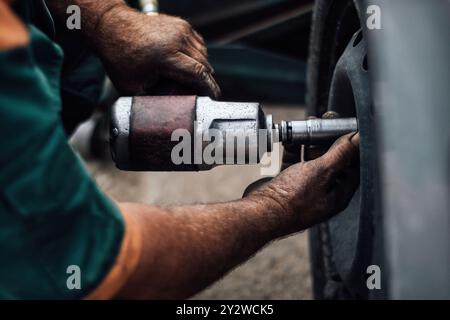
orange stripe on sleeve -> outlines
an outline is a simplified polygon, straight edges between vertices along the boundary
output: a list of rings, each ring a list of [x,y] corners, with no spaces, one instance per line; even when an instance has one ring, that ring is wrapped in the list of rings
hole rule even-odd
[[[135,218],[128,214],[122,212],[125,222],[125,232],[120,251],[112,268],[102,282],[93,292],[88,295],[85,299],[90,300],[104,300],[114,298],[123,287],[138,265],[141,256],[142,244],[142,239],[139,227]]]
[[[20,20],[13,12],[10,8],[8,3],[3,0],[0,0],[0,50],[8,50],[16,48],[26,46],[29,42],[29,34],[24,24]]]

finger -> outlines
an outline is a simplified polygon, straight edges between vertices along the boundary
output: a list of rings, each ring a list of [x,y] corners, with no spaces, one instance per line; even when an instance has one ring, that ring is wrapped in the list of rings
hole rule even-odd
[[[322,117],[324,119],[332,119],[339,118],[340,116],[337,112],[333,111],[328,111],[324,113]]]
[[[206,47],[206,43],[204,39],[196,30],[192,28],[192,32],[197,41],[205,47]]]
[[[209,68],[211,73],[214,73],[214,70],[210,64],[208,60],[208,54],[206,45],[203,39],[195,30],[191,28],[191,35],[186,38],[186,41],[188,45],[188,47],[194,48],[194,50],[199,60],[198,61],[202,62],[205,66]]]
[[[179,18],[179,22],[181,26],[180,28],[183,32],[184,36],[184,40],[185,40],[194,46],[198,50],[202,52],[206,55],[206,46],[205,42],[203,38],[200,34],[196,32],[190,23],[185,20]]]
[[[354,132],[345,135],[341,137],[331,146],[330,151],[333,151],[333,149],[340,149],[342,148],[355,149],[359,150],[360,137],[359,132]]]
[[[199,92],[197,94],[210,96],[217,99],[220,95],[220,88],[206,67],[194,59],[182,53],[178,53],[175,58],[173,58],[170,69],[166,70],[165,74],[171,79],[191,87]]]
[[[359,133],[351,133],[344,136],[337,140],[326,154],[321,159],[325,161],[325,165],[326,165],[332,168],[337,171],[342,170],[352,165],[359,160],[359,144],[360,140]]]
[[[347,208],[360,184],[360,169],[359,160],[357,156],[356,160],[344,168],[342,169],[332,170],[331,174],[327,183],[327,189],[332,202],[333,202],[336,213],[341,211]]]
[[[206,55],[204,54],[192,45],[188,44],[182,51],[183,53],[197,61],[203,65],[208,69],[208,72],[213,73],[213,69],[208,60]]]
[[[186,39],[188,43],[188,44],[195,48],[197,50],[203,55],[206,57],[208,56],[207,49],[206,45],[202,42],[198,41],[194,36],[190,36]]]

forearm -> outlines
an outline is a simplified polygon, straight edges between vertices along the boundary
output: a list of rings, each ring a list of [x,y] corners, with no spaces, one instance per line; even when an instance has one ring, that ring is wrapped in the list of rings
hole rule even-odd
[[[133,204],[123,204],[119,206],[127,222],[124,243],[126,239],[139,238],[140,248],[132,266],[121,268],[127,274],[122,278],[119,293],[108,295],[123,298],[169,299],[189,297],[207,286],[243,261],[273,239],[297,232],[324,221],[346,208],[359,184],[359,134],[350,134],[339,139],[326,154],[315,160],[301,163],[291,166],[274,179],[253,191],[242,200],[227,203],[166,208]],[[123,251],[127,252],[126,244]]]
[[[119,295],[120,298],[140,298],[161,299],[186,298],[206,287],[252,255],[270,241],[289,232],[291,227],[282,210],[270,202],[266,202],[262,199],[255,200],[245,199],[229,203],[166,208],[161,208],[132,204],[122,204],[121,208],[128,216],[132,215],[138,222],[142,231],[143,249],[139,265]]]

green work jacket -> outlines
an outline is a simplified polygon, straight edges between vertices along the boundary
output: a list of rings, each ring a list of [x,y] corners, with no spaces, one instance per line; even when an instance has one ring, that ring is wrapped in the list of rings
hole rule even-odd
[[[28,46],[0,52],[0,148],[0,299],[75,299],[84,297],[99,285],[113,265],[119,252],[124,232],[124,222],[119,210],[99,189],[86,170],[82,162],[70,147],[61,119],[61,76],[63,61],[63,51],[49,36],[47,30],[32,22],[25,12],[20,11],[32,38]]]

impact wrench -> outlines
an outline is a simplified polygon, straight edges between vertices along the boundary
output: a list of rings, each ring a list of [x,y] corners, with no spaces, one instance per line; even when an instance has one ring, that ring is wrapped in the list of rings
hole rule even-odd
[[[284,145],[313,145],[328,144],[345,134],[358,131],[357,118],[316,119],[274,122],[271,115],[265,115],[259,103],[235,102],[224,102],[214,101],[207,97],[187,96],[139,96],[120,98],[112,108],[110,127],[110,143],[113,160],[119,169],[129,171],[197,171],[208,170],[217,165],[226,164],[258,164],[263,154],[272,151],[274,143],[280,142]],[[181,157],[187,161],[174,161],[174,150],[183,138],[191,150],[183,150]],[[203,152],[213,143],[217,162],[205,161]]]

